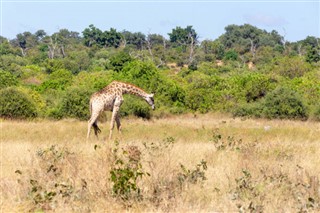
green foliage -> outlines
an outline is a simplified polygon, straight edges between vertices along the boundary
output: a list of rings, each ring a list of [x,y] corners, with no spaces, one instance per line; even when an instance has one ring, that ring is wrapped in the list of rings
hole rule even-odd
[[[64,90],[69,86],[71,85],[72,79],[73,78],[72,73],[67,70],[63,69],[60,69],[55,71],[50,74],[48,80],[44,81],[39,87],[39,91],[43,92],[44,91],[49,89],[60,90]]]
[[[96,46],[94,45],[103,46],[103,34],[101,30],[97,28],[92,24],[88,26],[90,27],[88,28],[87,28],[82,32],[83,34],[84,40],[84,44],[89,47]]]
[[[186,78],[189,83],[185,91],[186,94],[185,99],[185,103],[188,108],[192,110],[197,111],[204,113],[214,109],[221,109],[223,102],[223,95],[222,91],[225,86],[225,81],[221,78],[217,76],[209,76],[199,72],[195,71]]]
[[[77,88],[71,88],[67,90],[65,94],[62,98],[60,106],[60,113],[65,117],[77,118],[81,120],[87,120],[89,116],[89,103],[90,97],[93,92],[84,88],[79,88],[75,87]]]
[[[256,118],[263,117],[263,106],[260,101],[257,102],[249,103],[244,103],[237,106],[232,112],[233,116],[238,117],[254,117]]]
[[[226,60],[230,60],[234,61],[238,59],[238,53],[234,50],[230,50],[226,52],[224,56],[225,61]]]
[[[0,55],[0,69],[7,71],[14,75],[18,77],[21,76],[21,67],[27,65],[28,62],[27,59],[17,55],[13,55],[9,54],[10,55]]]
[[[122,32],[122,36],[123,36],[125,40],[127,45],[128,45],[130,49],[133,48],[137,50],[142,50],[145,45],[146,41],[146,37],[143,33],[139,32],[135,32],[133,33],[125,30],[125,31]]]
[[[122,51],[114,55],[110,58],[110,65],[111,65],[110,69],[112,69],[117,72],[121,71],[125,65],[133,61],[132,57],[127,53]]]
[[[1,89],[12,86],[16,86],[18,83],[18,81],[16,77],[9,72],[8,72],[1,70],[0,71],[0,89]]]
[[[226,26],[225,33],[215,40],[205,40],[200,43],[195,29],[191,26],[174,28],[169,34],[169,39],[157,34],[150,34],[146,35],[140,32],[118,31],[113,28],[106,30],[101,30],[90,24],[82,33],[82,37],[76,32],[63,29],[49,35],[41,29],[34,33],[26,32],[18,34],[16,38],[9,40],[0,36],[0,88],[21,85],[23,93],[29,93],[36,105],[38,116],[43,117],[47,116],[60,119],[66,117],[80,117],[84,119],[86,113],[81,109],[77,109],[80,113],[66,111],[66,107],[62,110],[62,99],[65,98],[70,87],[92,92],[100,90],[113,80],[117,80],[134,84],[151,93],[155,93],[156,109],[154,115],[166,113],[180,113],[194,111],[205,113],[211,111],[231,112],[236,116],[244,116],[265,117],[264,109],[265,96],[278,86],[283,86],[291,89],[301,96],[301,100],[310,110],[308,116],[314,116],[317,101],[320,97],[320,77],[318,76],[319,52],[318,38],[310,36],[303,40],[295,42],[288,42],[275,30],[268,32],[248,24]],[[146,104],[131,97],[124,103],[122,115],[134,115],[146,118],[151,116],[150,110]],[[248,68],[247,62],[252,62],[255,66]]]
[[[42,65],[45,69],[46,73],[50,74],[55,71],[62,69],[66,69],[65,68],[63,61],[60,59],[45,59],[47,60],[43,61]]]
[[[264,104],[263,105],[264,108],[263,113],[267,118],[293,119],[306,119],[307,117],[307,111],[306,107],[302,101],[301,97],[295,92],[289,89],[283,87],[279,87],[274,90],[266,95]]]
[[[160,83],[159,81],[160,79],[160,75],[158,70],[154,65],[153,63],[149,62],[144,62],[137,60],[135,60],[125,65],[120,73],[115,75],[115,78],[118,80],[132,83],[138,86],[150,91],[151,92],[155,92]]]
[[[320,61],[320,48],[318,47],[308,47],[306,57],[306,61],[309,63],[317,62]]]
[[[177,27],[174,29],[173,29],[171,33],[168,33],[168,34],[170,38],[170,42],[174,43],[179,46],[182,45],[187,45],[191,43],[193,41],[195,44],[197,40],[197,34],[193,28],[191,27],[193,26],[188,26],[185,28]]]
[[[217,150],[220,151],[233,150],[231,151],[239,150],[241,150],[240,149],[242,145],[242,139],[235,139],[235,137],[234,136],[230,136],[224,137],[219,131],[219,129],[215,129],[214,131],[213,129],[212,141]]]
[[[235,74],[228,79],[228,84],[230,85],[231,89],[231,93],[236,100],[244,100],[247,102],[253,102],[258,100],[264,97],[267,93],[273,89],[274,89],[273,79],[267,75],[262,74],[253,72],[247,72],[237,75]]]
[[[33,118],[37,116],[37,109],[34,103],[28,95],[20,91],[16,88],[12,87],[8,88],[7,88],[0,90],[0,116],[6,118],[16,118],[20,119]]]
[[[275,71],[272,71],[282,76],[292,79],[296,77],[300,77],[307,73],[307,72],[311,70],[311,69],[310,65],[305,63],[303,59],[299,57],[282,57],[284,58],[276,59],[273,70]]]
[[[127,116],[132,115],[146,119],[150,119],[151,117],[151,109],[148,104],[145,103],[145,101],[141,100],[136,97],[133,97],[128,95],[128,96],[125,97],[125,100],[120,110],[120,114],[123,116]]]
[[[199,182],[207,180],[206,175],[205,177],[205,172],[207,169],[207,162],[203,160],[198,164],[197,164],[195,169],[191,170],[186,168],[184,165],[180,164],[180,167],[182,171],[178,175],[178,179],[181,185],[185,183],[190,183],[195,184]]]
[[[39,78],[39,80],[43,78],[44,78],[45,74],[43,71],[43,68],[37,65],[27,65],[23,67],[22,68],[22,73],[21,78],[25,79],[33,77],[35,78]]]
[[[117,32],[116,29],[112,28],[109,29],[111,30],[104,32],[105,46],[110,47],[115,47],[115,48],[119,47],[122,39],[122,37],[121,33]]]
[[[77,74],[82,71],[87,70],[89,67],[91,62],[88,53],[85,51],[79,51],[75,52],[71,52],[69,56],[69,58],[64,60],[64,65],[65,69],[70,70],[73,74]]]
[[[114,71],[105,71],[91,72],[87,72],[83,71],[78,74],[78,75],[74,77],[72,82],[72,86],[77,87],[81,87],[89,89],[87,90],[99,91],[110,83],[112,82],[114,73],[112,72]]]
[[[273,47],[278,44],[282,44],[283,38],[275,30],[269,33],[254,26],[247,24],[237,26],[239,25],[229,25],[225,27],[225,33],[219,39],[224,46],[231,49],[232,48],[238,52],[242,54],[250,52],[253,53],[254,49],[255,49],[261,46],[269,46]]]
[[[138,200],[142,198],[141,190],[138,186],[138,180],[144,176],[149,174],[144,171],[142,167],[141,160],[141,153],[137,146],[128,146],[119,153],[119,146],[118,148],[119,143],[116,141],[116,146],[113,150],[113,165],[110,171],[110,179],[113,184],[112,190],[114,195],[125,201],[130,199],[134,199]]]

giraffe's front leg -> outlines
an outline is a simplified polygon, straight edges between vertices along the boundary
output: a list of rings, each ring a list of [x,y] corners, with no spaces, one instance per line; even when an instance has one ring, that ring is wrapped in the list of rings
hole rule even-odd
[[[110,126],[109,139],[110,141],[112,138],[112,134],[114,127],[115,121],[117,120],[118,114],[120,107],[121,106],[114,106],[113,108],[111,120]]]

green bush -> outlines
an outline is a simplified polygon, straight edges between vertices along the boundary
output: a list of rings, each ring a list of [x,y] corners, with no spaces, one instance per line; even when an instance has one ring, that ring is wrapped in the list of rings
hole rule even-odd
[[[295,92],[291,90],[284,87],[279,87],[267,94],[265,100],[263,104],[263,114],[268,118],[293,119],[306,119],[307,117],[307,109],[299,95]]]
[[[159,71],[152,62],[144,62],[136,60],[125,65],[122,70],[118,75],[115,75],[116,79],[119,80],[132,83],[140,87],[148,90],[155,91],[159,85],[160,75]]]
[[[310,115],[310,119],[316,121],[320,121],[320,104],[317,104],[312,106],[310,112],[311,110]]]
[[[254,102],[252,103],[247,103],[241,104],[241,105],[236,107],[232,112],[233,116],[240,117],[262,117],[263,115],[262,116],[263,107],[260,102]]]
[[[97,91],[103,88],[113,81],[113,71],[107,71],[91,72],[87,72],[83,71],[78,74],[78,75],[74,77],[72,84],[73,86],[80,87],[85,87],[91,90]]]
[[[134,59],[127,53],[122,51],[114,55],[110,58],[110,63],[111,67],[110,68],[117,72],[121,71],[125,65],[132,61]]]
[[[302,58],[297,56],[298,57],[288,57],[278,58],[275,60],[275,64],[273,69],[276,74],[292,79],[296,77],[300,77],[311,70],[311,68],[310,64],[306,63]]]
[[[234,50],[230,50],[226,52],[224,56],[225,61],[226,60],[230,60],[234,61],[238,59],[238,53]]]
[[[49,89],[60,90],[64,90],[69,86],[70,86],[72,81],[72,77],[73,77],[71,72],[67,70],[63,69],[59,69],[59,70],[53,72],[49,75],[49,79],[45,81],[39,86],[39,90],[42,91],[48,90]]]
[[[61,115],[65,117],[77,118],[81,120],[85,120],[89,118],[89,104],[90,96],[92,95],[93,91],[88,90],[85,88],[70,88],[70,89],[66,91],[65,95],[62,98],[60,106],[60,113],[53,111],[55,115]]]
[[[37,116],[37,110],[35,105],[29,96],[15,88],[11,87],[12,88],[7,88],[0,91],[0,115],[1,117],[10,118],[19,118],[17,119],[33,118]]]
[[[248,102],[253,102],[258,100],[264,97],[267,93],[273,89],[274,89],[274,85],[272,84],[272,80],[269,76],[262,74],[258,73],[246,72],[245,73],[239,74],[234,75],[229,78],[228,79],[228,83],[230,86],[232,96],[237,100],[240,100]]]
[[[149,105],[143,100],[138,99],[137,97],[133,97],[128,95],[128,96],[125,97],[125,100],[120,110],[121,116],[127,116],[132,115],[138,117],[149,119],[151,118],[151,109]]]
[[[7,71],[0,70],[0,89],[1,89],[12,86],[16,86],[18,83],[18,82],[15,76],[10,73],[11,72],[5,72]]]

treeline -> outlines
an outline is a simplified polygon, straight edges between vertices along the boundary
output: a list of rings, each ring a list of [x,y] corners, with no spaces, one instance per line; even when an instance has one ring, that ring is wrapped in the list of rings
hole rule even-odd
[[[34,33],[26,32],[17,35],[14,39],[0,38],[0,116],[4,118],[28,118],[38,117],[59,119],[67,117],[87,119],[89,114],[88,105],[90,95],[105,86],[113,80],[118,80],[133,83],[150,92],[154,92],[157,108],[153,115],[160,116],[173,113],[221,111],[239,116],[298,119],[320,119],[320,38],[309,36],[302,41],[289,42],[275,30],[268,32],[248,24],[243,25],[230,25],[225,28],[225,33],[215,40],[204,40],[200,42],[195,29],[191,26],[173,28],[167,38],[158,34],[144,34],[140,32],[118,31],[113,28],[104,31],[91,25],[80,33],[63,29],[49,36],[44,30],[39,30]],[[143,101],[128,95],[121,112],[123,116],[132,115],[148,118],[152,115],[149,108]]]

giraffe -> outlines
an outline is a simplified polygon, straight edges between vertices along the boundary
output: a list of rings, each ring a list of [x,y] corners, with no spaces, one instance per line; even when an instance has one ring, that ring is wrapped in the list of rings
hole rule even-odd
[[[94,128],[94,132],[97,137],[101,131],[97,124],[97,120],[101,112],[109,110],[113,111],[112,112],[111,122],[110,125],[109,140],[111,140],[115,122],[116,122],[118,131],[121,133],[121,125],[120,121],[119,112],[121,106],[124,100],[123,98],[123,94],[130,94],[135,95],[142,98],[151,106],[153,110],[155,109],[154,100],[153,98],[154,94],[149,94],[140,88],[134,85],[127,83],[117,81],[113,81],[103,89],[93,94],[90,99],[90,110],[91,116],[88,122],[88,126],[87,139],[89,139],[90,132],[92,127]]]

